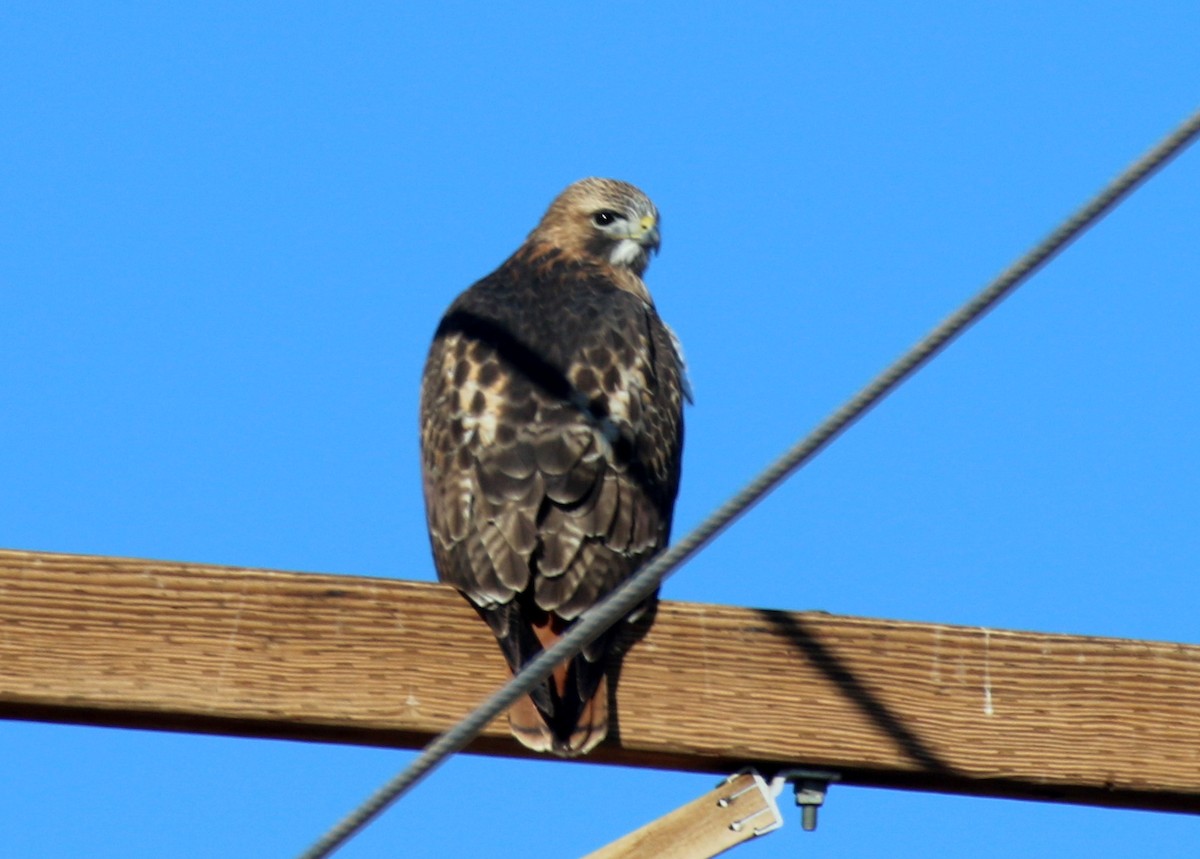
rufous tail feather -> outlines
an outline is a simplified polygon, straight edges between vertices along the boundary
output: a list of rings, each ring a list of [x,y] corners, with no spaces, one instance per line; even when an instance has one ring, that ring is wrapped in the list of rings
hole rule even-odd
[[[566,736],[557,735],[529,697],[524,697],[510,708],[508,715],[511,733],[526,747],[539,752],[548,752],[565,757],[573,757],[587,753],[606,737],[608,730],[608,707],[607,678],[601,678],[594,694],[582,707],[577,721]]]

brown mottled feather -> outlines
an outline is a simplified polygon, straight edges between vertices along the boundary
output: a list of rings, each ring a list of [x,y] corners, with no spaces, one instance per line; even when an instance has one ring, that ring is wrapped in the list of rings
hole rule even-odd
[[[684,380],[673,336],[659,318],[640,277],[650,250],[657,248],[657,212],[637,188],[610,180],[583,180],[560,194],[524,245],[496,271],[457,297],[440,323],[426,364],[421,395],[422,464],[428,521],[438,577],[460,589],[494,631],[511,669],[516,671],[561,636],[572,621],[628,577],[667,543],[680,474]],[[550,680],[509,712],[514,735],[531,748],[568,755],[584,753],[605,737],[608,722],[607,657],[615,633],[610,633],[555,670]],[[608,210],[627,216],[625,221],[606,229],[594,217]]]

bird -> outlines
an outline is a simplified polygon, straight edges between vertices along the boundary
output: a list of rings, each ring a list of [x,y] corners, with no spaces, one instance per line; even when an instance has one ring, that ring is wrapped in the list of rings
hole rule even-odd
[[[660,243],[660,213],[648,197],[635,186],[613,179],[586,178],[565,188],[520,246],[503,264],[456,297],[438,324],[422,375],[420,409],[422,482],[432,551],[439,580],[459,589],[494,634],[513,674],[559,639],[581,614],[606,596],[667,545],[681,476],[684,401],[692,399],[679,339],[660,317],[642,276]],[[568,758],[584,754],[601,742],[609,731],[609,668],[619,657],[621,627],[652,613],[656,593],[508,710],[512,734],[527,748]]]

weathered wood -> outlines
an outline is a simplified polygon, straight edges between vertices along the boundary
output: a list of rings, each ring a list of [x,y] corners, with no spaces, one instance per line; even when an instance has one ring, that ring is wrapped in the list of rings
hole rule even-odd
[[[744,773],[737,775],[707,793],[598,850],[586,855],[583,859],[641,859],[648,856],[657,859],[710,859],[738,845],[768,832],[782,824],[779,810],[766,782],[759,775]]]
[[[585,760],[726,773],[750,764],[764,771],[795,764],[839,771],[844,783],[1200,812],[1200,646],[1079,637],[668,602],[661,606],[655,627],[627,658],[618,693],[619,740],[605,743]],[[406,747],[422,745],[494,690],[507,674],[491,635],[459,595],[440,585],[392,580],[251,570],[167,562],[0,551],[0,717]],[[483,753],[524,756],[500,720],[470,748]]]

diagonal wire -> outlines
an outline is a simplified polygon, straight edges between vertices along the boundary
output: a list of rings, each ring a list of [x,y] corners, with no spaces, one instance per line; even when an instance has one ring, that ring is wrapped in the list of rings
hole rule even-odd
[[[1115,179],[1038,244],[940,324],[675,545],[660,554],[602,602],[583,614],[556,644],[541,653],[506,684],[450,730],[437,737],[402,771],[312,845],[299,859],[324,859],[448,758],[471,742],[488,724],[549,675],[556,664],[570,658],[646,599],[667,577],[908,378],[960,334],[1119,203],[1155,171],[1200,136],[1200,110]]]

